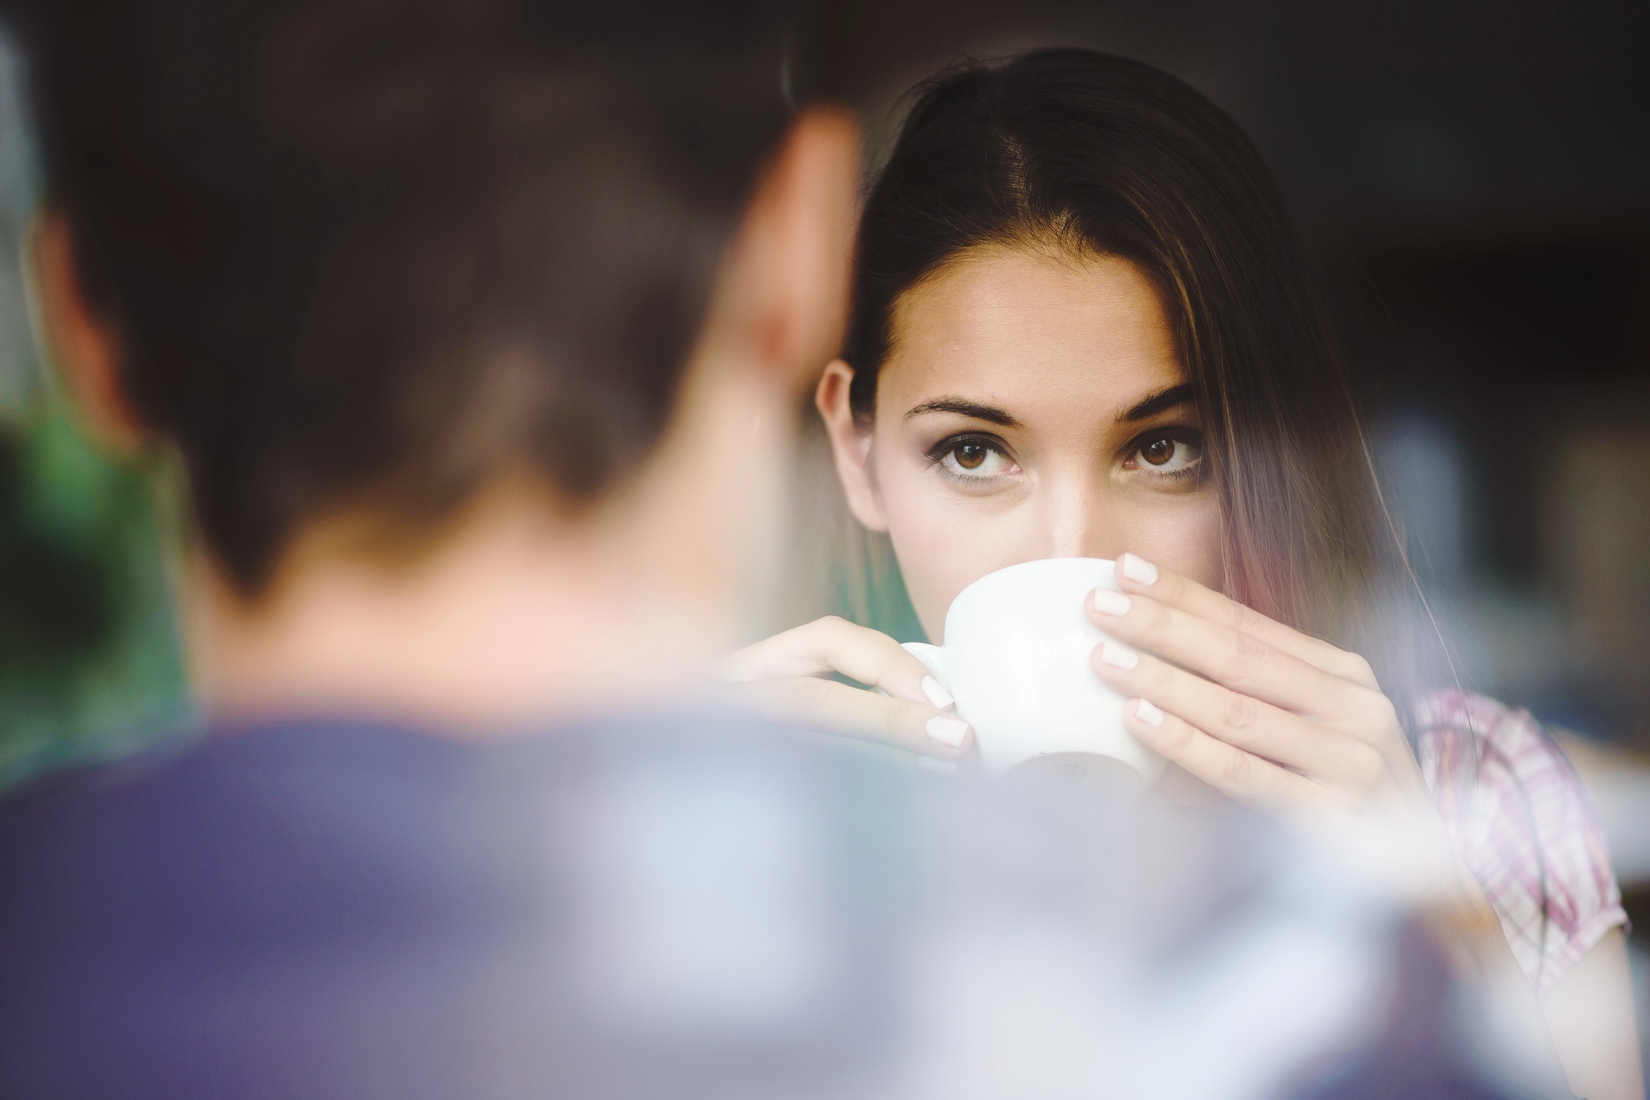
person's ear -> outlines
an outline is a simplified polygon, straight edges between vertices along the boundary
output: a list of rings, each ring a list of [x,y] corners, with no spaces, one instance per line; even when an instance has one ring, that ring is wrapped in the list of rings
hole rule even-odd
[[[119,454],[133,454],[153,441],[153,435],[136,412],[124,387],[122,346],[114,327],[95,311],[88,300],[76,262],[72,226],[61,212],[48,210],[36,215],[30,226],[27,248],[42,340],[89,434],[98,442]]]
[[[797,424],[802,408],[799,397],[839,348],[845,319],[859,176],[859,130],[845,111],[812,107],[799,115],[758,179],[739,226],[723,253],[704,327],[686,368],[667,430],[642,470],[607,512],[615,538],[631,562],[632,594],[683,618],[720,623],[728,641],[743,635],[744,617],[759,618],[777,602]]]
[[[835,359],[826,368],[815,390],[815,404],[823,420],[832,445],[836,469],[852,513],[868,529],[880,532],[887,531],[886,515],[870,465],[871,434],[856,421],[850,400],[854,369],[842,359]]]
[[[724,285],[724,319],[738,324],[751,361],[793,391],[812,381],[821,364],[835,354],[842,338],[848,296],[860,171],[858,126],[845,112],[830,108],[812,108],[799,115],[778,153],[760,179],[732,251],[730,277]]]

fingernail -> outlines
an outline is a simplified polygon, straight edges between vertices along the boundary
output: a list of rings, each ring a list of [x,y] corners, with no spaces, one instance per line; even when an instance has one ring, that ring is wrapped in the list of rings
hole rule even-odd
[[[1158,727],[1162,725],[1164,718],[1163,712],[1148,700],[1141,698],[1136,700],[1136,713],[1138,718],[1149,726]]]
[[[1131,601],[1125,594],[1106,588],[1096,588],[1093,594],[1093,604],[1096,611],[1101,614],[1112,616],[1120,616],[1127,613],[1131,606]]]
[[[1130,580],[1142,585],[1151,585],[1158,579],[1158,570],[1154,565],[1131,553],[1125,553],[1118,561],[1119,568],[1125,577]]]
[[[1120,643],[1108,639],[1101,642],[1100,659],[1103,663],[1119,669],[1127,670],[1135,668],[1139,662],[1138,654],[1131,648]]]
[[[927,733],[933,740],[953,748],[961,747],[969,731],[968,723],[960,719],[937,716],[928,720],[925,727]]]
[[[933,706],[939,709],[945,709],[955,704],[955,698],[931,676],[925,676],[921,682],[921,690]]]

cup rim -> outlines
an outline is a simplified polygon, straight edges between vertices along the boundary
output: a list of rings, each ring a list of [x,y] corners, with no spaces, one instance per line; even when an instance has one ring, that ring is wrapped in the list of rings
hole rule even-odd
[[[947,609],[946,620],[948,636],[951,615],[970,593],[988,582],[997,582],[1006,575],[1036,568],[1046,569],[1058,563],[1062,565],[1066,563],[1079,564],[1090,567],[1097,566],[1115,569],[1115,559],[1079,556],[1034,559],[1017,563],[994,570],[978,578],[965,587],[952,601]]]

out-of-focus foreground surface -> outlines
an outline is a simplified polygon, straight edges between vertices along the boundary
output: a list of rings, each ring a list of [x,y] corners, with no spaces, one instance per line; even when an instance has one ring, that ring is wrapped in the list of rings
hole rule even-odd
[[[1438,943],[1385,891],[1354,872],[1357,850],[1318,846],[1248,814],[1185,814],[1163,803],[1124,805],[1064,779],[936,778],[829,739],[809,742],[726,716],[564,725],[555,735],[466,746],[358,721],[260,726],[201,741],[168,768],[131,761],[114,774],[69,773],[8,804],[0,876],[50,905],[0,906],[2,1088],[17,1096],[521,1098],[531,1097],[830,1098],[1290,1100],[1538,1100],[1567,1095],[1536,1038],[1451,979]],[[182,804],[211,812],[214,829],[171,810]]]
[[[1160,63],[1208,92],[1253,133],[1277,170],[1345,308],[1351,353],[1366,382],[1373,440],[1462,681],[1567,729],[1605,815],[1630,912],[1650,921],[1650,66],[1650,7],[1601,3],[1230,3],[906,3],[824,4],[808,39],[823,80],[866,106],[876,135],[890,133],[899,90],[949,57],[1058,41],[1098,46]],[[20,269],[7,262],[0,277],[0,784],[77,757],[120,750],[177,725],[187,709],[160,545],[175,534],[153,509],[147,481],[164,473],[116,469],[98,459],[72,431],[60,396],[35,357]],[[0,54],[0,247],[15,256],[35,199],[36,180],[9,50]],[[873,624],[910,637],[915,628],[894,584],[868,601]]]

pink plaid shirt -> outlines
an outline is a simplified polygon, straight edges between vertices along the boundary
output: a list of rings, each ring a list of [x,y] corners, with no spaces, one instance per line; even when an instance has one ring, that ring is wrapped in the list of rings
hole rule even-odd
[[[1452,838],[1495,909],[1516,958],[1538,988],[1546,990],[1578,962],[1611,928],[1627,923],[1601,823],[1585,787],[1557,745],[1527,711],[1512,711],[1482,696],[1450,691],[1430,695],[1417,708],[1417,746],[1420,765]]]

